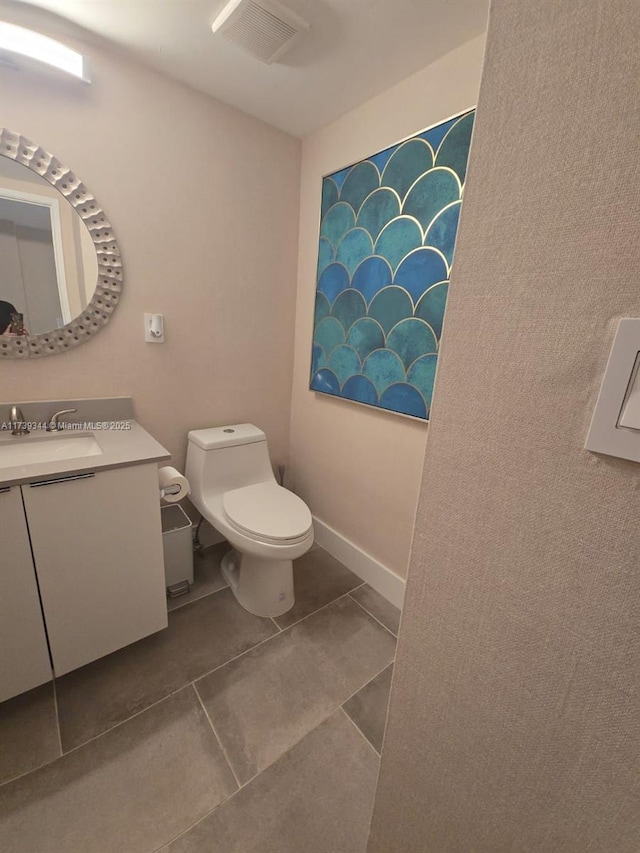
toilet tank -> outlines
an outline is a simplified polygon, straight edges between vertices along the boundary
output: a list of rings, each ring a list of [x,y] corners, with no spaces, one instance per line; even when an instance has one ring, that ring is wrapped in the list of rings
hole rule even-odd
[[[267,441],[264,433],[252,424],[237,424],[233,425],[196,430],[188,432],[188,443],[186,467],[185,473],[197,502],[198,497],[227,491],[256,483],[275,480],[269,457]]]

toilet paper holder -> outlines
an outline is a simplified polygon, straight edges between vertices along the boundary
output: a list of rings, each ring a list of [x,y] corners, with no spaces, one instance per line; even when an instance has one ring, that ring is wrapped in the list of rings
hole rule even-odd
[[[174,484],[160,489],[160,498],[163,499],[167,495],[175,495],[179,493],[181,489],[180,484]]]
[[[171,466],[165,466],[158,469],[158,483],[160,499],[170,503],[177,503],[190,494],[190,487],[187,479],[176,469]]]

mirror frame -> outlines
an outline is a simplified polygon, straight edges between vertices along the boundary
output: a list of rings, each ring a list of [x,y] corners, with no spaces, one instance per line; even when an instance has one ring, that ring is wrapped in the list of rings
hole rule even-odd
[[[58,354],[77,347],[98,333],[109,321],[119,301],[123,283],[121,255],[111,226],[97,201],[75,174],[52,155],[23,136],[4,127],[0,127],[0,154],[22,164],[48,182],[69,202],[81,218],[91,237],[97,255],[98,275],[93,297],[82,313],[60,328],[40,334],[6,337],[0,334],[0,357],[18,359],[39,357]]]

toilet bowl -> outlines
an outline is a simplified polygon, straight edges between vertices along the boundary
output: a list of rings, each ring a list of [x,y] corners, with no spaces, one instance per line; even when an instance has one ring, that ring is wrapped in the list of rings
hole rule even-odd
[[[291,492],[277,484],[271,466],[265,434],[251,423],[189,431],[188,436],[186,475],[191,487],[190,499],[202,515],[233,547],[222,559],[222,572],[237,600],[247,611],[260,616],[280,616],[295,604],[292,560],[302,556],[312,545],[314,536],[311,514],[305,503]]]

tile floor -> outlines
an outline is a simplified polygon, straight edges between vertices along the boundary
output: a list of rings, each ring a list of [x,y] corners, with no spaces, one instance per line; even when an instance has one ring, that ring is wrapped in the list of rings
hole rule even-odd
[[[224,546],[214,546],[196,558],[196,582],[188,595],[169,601],[169,628],[0,706],[0,835],[3,853],[259,853],[363,853],[368,832],[389,693],[400,612],[320,547],[295,562],[296,606],[276,620],[257,618],[239,607],[218,570]]]

